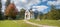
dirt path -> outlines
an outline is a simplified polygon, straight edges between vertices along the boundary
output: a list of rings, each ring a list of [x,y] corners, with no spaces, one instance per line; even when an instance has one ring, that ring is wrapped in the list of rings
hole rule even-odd
[[[30,22],[26,20],[24,20],[26,23],[34,25],[40,27],[58,27],[56,26],[52,26],[42,25]]]

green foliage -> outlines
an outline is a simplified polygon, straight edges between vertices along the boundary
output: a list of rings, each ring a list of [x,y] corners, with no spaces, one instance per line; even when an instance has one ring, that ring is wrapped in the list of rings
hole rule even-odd
[[[60,9],[56,9],[53,5],[51,8],[51,12],[50,10],[47,14],[43,15],[43,19],[47,19],[54,20],[59,20],[60,18]]]
[[[0,1],[0,20],[2,20],[2,5],[1,0]]]
[[[20,11],[20,19],[24,19],[25,14],[25,10],[22,8]]]
[[[40,12],[39,15],[40,20],[42,20],[43,14],[44,13]]]
[[[51,19],[56,20],[60,19],[59,15],[60,13],[58,10],[59,9],[53,8],[52,8],[50,12],[48,14],[48,18]]]

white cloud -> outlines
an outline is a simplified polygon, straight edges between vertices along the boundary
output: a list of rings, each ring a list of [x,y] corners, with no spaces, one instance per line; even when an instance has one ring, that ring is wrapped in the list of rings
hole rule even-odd
[[[40,6],[33,6],[33,9],[37,9],[38,11],[42,11],[48,8],[47,6],[42,5]]]
[[[2,1],[2,5],[5,5],[6,0],[0,0]]]
[[[33,4],[37,5],[36,4],[40,3],[40,0],[14,0],[16,5],[20,7],[27,8],[31,8],[29,7],[33,5]]]
[[[5,8],[5,6],[1,6],[4,8],[2,8],[2,12],[4,12]]]
[[[48,1],[48,3],[46,4],[51,5],[60,5],[60,0],[56,0],[58,1]]]
[[[32,9],[32,11],[35,11],[37,9]]]
[[[6,0],[2,0],[2,12],[4,12],[5,8],[5,4]]]
[[[20,0],[20,2],[27,3],[27,0]]]
[[[11,3],[14,1],[15,4],[19,11],[20,11],[21,8],[29,9],[31,6],[35,4],[36,5],[42,1],[39,0],[11,0]],[[2,5],[5,6],[5,4],[6,0],[2,0]],[[3,7],[2,7],[3,9],[5,8]]]
[[[6,0],[1,0],[4,2],[6,2]]]
[[[47,0],[42,0],[42,2],[49,1]]]

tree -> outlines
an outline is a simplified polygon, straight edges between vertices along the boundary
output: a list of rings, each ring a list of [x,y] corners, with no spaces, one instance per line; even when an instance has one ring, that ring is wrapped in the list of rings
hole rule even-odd
[[[36,19],[38,18],[38,10],[35,10],[34,13],[35,20]]]
[[[43,18],[43,13],[41,12],[39,12],[39,17],[41,21]]]
[[[55,8],[55,6],[52,6],[51,10],[47,15],[49,20],[50,19],[56,20],[60,19],[59,14],[60,16],[60,11],[59,13],[58,9]]]
[[[10,3],[12,4],[9,4],[5,11],[5,16],[12,17],[14,19],[15,19],[18,12],[18,10],[17,10],[15,5],[13,4],[15,3]]]
[[[10,0],[6,0],[5,7],[5,12],[4,13],[5,19],[9,19],[7,17],[9,16],[5,15],[7,8],[10,3]]]
[[[42,15],[44,16],[39,16],[43,18],[41,19],[45,19],[54,20],[59,20],[60,18],[60,9],[54,8],[56,7],[52,5],[51,8],[51,9],[48,13],[44,14]]]
[[[20,11],[20,19],[24,19],[25,14],[25,10],[22,8]]]
[[[2,10],[2,5],[1,0],[0,1],[0,20],[2,20],[2,13],[1,8]]]

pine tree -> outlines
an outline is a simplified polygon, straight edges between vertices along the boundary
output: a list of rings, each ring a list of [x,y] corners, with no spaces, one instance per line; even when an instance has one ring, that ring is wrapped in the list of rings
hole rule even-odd
[[[2,20],[2,10],[1,12],[2,8],[2,5],[1,0],[0,1],[0,20]]]
[[[20,11],[20,19],[24,19],[25,14],[25,10],[22,8]]]

